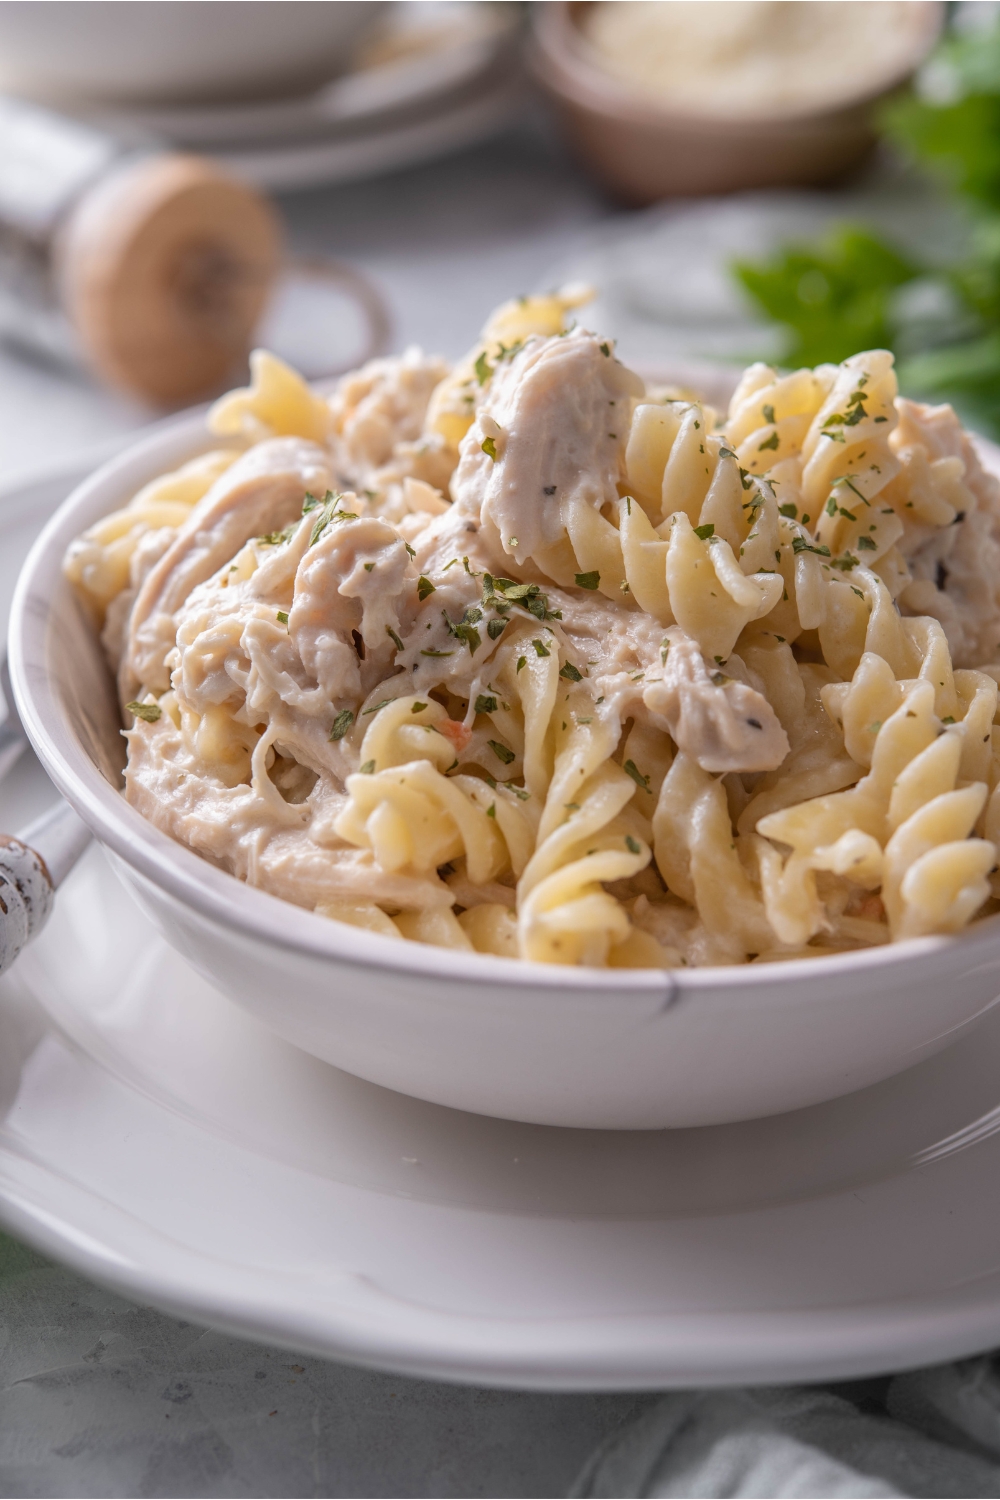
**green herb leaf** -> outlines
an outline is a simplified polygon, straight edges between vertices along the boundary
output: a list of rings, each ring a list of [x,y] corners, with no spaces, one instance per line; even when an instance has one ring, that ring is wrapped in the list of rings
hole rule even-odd
[[[578,587],[588,590],[593,591],[598,589],[600,584],[600,575],[598,571],[594,570],[589,572],[575,574],[575,582]]]
[[[497,700],[495,696],[481,694],[477,696],[475,703],[475,713],[489,714],[497,712],[498,708]]]
[[[516,673],[519,673],[526,664],[527,658],[524,656],[520,656],[517,661],[516,668]]]
[[[547,657],[551,654],[549,650],[540,640],[536,639],[531,642],[538,657]]]
[[[793,553],[797,555],[803,552],[808,552],[825,557],[830,557],[830,549],[826,545],[808,543],[806,538],[797,534],[792,539]]]
[[[861,226],[842,225],[815,246],[785,246],[770,257],[755,262],[739,261],[732,267],[737,280],[769,318],[783,327],[786,342],[779,362],[793,366],[839,362],[860,349],[894,347],[894,299],[897,289],[921,275],[921,269]]]
[[[775,421],[775,411],[773,405],[765,404],[762,408],[762,414],[766,423],[774,425]]]
[[[386,632],[395,646],[397,650],[401,651],[404,649],[404,645],[400,637],[391,626],[387,625]]]
[[[856,544],[859,550],[877,550],[877,543],[873,538],[867,535],[862,535],[857,538]]]
[[[424,575],[420,575],[417,586],[418,598],[421,603],[431,594],[437,590],[429,579]]]
[[[479,386],[485,385],[492,375],[492,368],[488,363],[485,350],[480,353],[475,362],[474,369]]]
[[[506,765],[511,764],[515,759],[515,752],[505,745],[500,742],[493,740],[488,740],[487,743],[496,756]]]
[[[582,681],[582,675],[576,667],[571,662],[566,662],[561,668],[559,674],[560,677],[570,681],[577,682]]]
[[[373,773],[375,769],[376,763],[374,759],[371,759],[359,767],[359,773],[361,774],[368,775]]]
[[[131,701],[125,705],[127,711],[132,713],[134,717],[148,723],[155,723],[162,717],[162,710],[157,703],[143,703],[136,701]]]
[[[388,698],[382,700],[376,704],[362,711],[362,716],[375,714],[395,700]]]
[[[634,854],[640,854],[641,850],[641,845],[630,835],[625,835],[625,842],[627,849]]]
[[[709,523],[694,528],[694,533],[700,540],[707,540],[713,537],[715,533],[714,523]]]
[[[487,632],[491,640],[496,640],[502,633],[506,626],[507,621],[501,618],[493,618],[487,624]]]
[[[441,650],[430,648],[421,650],[420,654],[425,657],[439,658],[448,657],[454,653],[450,650]]]
[[[779,505],[778,509],[781,516],[790,519],[796,519],[798,511],[796,503],[789,502]]]
[[[758,446],[758,451],[762,452],[766,450],[777,450],[780,445],[780,439],[779,434],[776,429],[768,439],[762,442]]]
[[[276,616],[278,622],[287,626],[288,622],[288,612],[278,610]]]
[[[256,539],[259,543],[267,545],[280,545],[288,541],[291,537],[296,529],[296,523],[292,523],[281,530],[268,533],[260,536]]]
[[[497,451],[495,441],[492,436],[487,436],[481,443],[481,450],[495,463],[497,459]]]
[[[354,722],[354,713],[347,708],[338,713],[334,720],[329,736],[330,742],[336,742],[342,739]]]
[[[650,792],[650,777],[642,774],[638,769],[633,761],[630,759],[625,761],[623,768],[626,773],[631,777],[638,787],[647,792]]]

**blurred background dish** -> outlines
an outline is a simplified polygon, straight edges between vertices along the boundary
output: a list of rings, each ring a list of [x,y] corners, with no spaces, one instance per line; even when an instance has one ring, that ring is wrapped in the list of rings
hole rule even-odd
[[[187,47],[201,26],[208,40],[197,87],[164,82],[130,90],[103,88],[67,56],[41,87],[39,74],[17,69],[19,28],[29,29],[21,4],[0,4],[0,89],[56,104],[68,115],[130,143],[209,153],[220,167],[259,187],[278,191],[366,177],[432,158],[493,135],[511,120],[523,87],[519,57],[520,8],[500,0],[416,0],[412,3],[332,5],[263,0],[253,3],[124,3],[105,7],[125,17],[126,56],[135,42],[155,53],[163,32],[169,61],[180,40]],[[274,28],[286,30],[295,41],[277,49],[274,69],[258,76],[259,54]],[[225,15],[230,16],[228,39],[240,64],[228,72],[212,43]],[[282,60],[305,51],[308,69],[295,76]],[[106,10],[101,0],[90,6],[68,6],[72,13]],[[238,72],[243,81],[238,88],[230,81]],[[156,74],[154,63],[138,72]],[[14,33],[10,48],[4,24]]]
[[[874,145],[873,106],[908,78],[931,50],[944,22],[944,7],[929,0],[880,0],[863,6],[826,0],[804,6],[792,0],[745,0],[707,5],[650,0],[645,3],[555,0],[533,7],[533,73],[554,102],[570,143],[592,172],[622,201],[641,205],[669,195],[699,195],[765,186],[820,183],[843,177]]]
[[[319,84],[348,65],[361,38],[376,24],[381,6],[350,0],[229,0],[225,5],[198,0],[179,5],[170,0],[90,0],[85,6],[72,0],[51,0],[42,7],[31,0],[2,0],[0,7],[0,88],[52,102],[155,100],[172,102],[275,95]]]

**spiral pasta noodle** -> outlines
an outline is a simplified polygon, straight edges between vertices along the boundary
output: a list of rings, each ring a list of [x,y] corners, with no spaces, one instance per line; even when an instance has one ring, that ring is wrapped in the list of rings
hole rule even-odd
[[[1000,724],[1000,490],[949,407],[928,408],[898,396],[891,354],[876,349],[812,371],[750,366],[721,415],[695,396],[648,392],[607,341],[572,322],[586,295],[577,288],[503,305],[455,368],[415,350],[368,364],[324,398],[266,351],[253,355],[250,385],[219,400],[208,416],[215,448],[150,484],[71,546],[65,567],[117,670],[129,745],[125,794],[151,821],[233,874],[328,918],[389,938],[548,964],[642,967],[784,961],[957,930],[1000,907]]]

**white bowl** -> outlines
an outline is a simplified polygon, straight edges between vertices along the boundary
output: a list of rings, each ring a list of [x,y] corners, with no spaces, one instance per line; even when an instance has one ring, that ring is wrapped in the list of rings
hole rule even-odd
[[[353,47],[385,7],[357,0],[339,4],[331,0],[229,0],[226,4],[168,0],[54,0],[0,0],[0,86],[11,91],[54,99],[101,101],[178,101],[272,96],[321,83],[349,62]]]
[[[914,1065],[954,1041],[994,1005],[1000,991],[1000,917],[988,918],[956,938],[925,938],[829,959],[690,971],[611,971],[547,966],[403,943],[326,920],[237,881],[161,833],[127,804],[119,789],[123,747],[114,688],[100,647],[60,570],[69,541],[101,516],[125,503],[143,483],[213,445],[198,414],[169,423],[96,472],[70,496],[41,534],[26,563],[13,602],[9,644],[11,678],[24,725],[48,774],[107,849],[120,876],[171,943],[215,985],[281,1036],[349,1072],[403,1093],[476,1113],[550,1125],[630,1129],[717,1124],[792,1110],[855,1091]],[[983,445],[986,461],[1000,474],[1000,451]]]

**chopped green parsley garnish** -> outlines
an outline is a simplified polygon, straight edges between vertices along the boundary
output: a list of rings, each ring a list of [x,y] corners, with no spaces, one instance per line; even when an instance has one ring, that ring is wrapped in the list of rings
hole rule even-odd
[[[417,586],[418,598],[422,603],[431,594],[437,590],[432,582],[424,575],[420,575]]]
[[[797,516],[797,504],[789,502],[784,504],[779,505],[778,509],[781,516],[790,519],[795,519]]]
[[[495,820],[496,818],[496,805],[494,801],[490,806],[487,811],[486,815]]]
[[[281,530],[268,533],[257,538],[258,543],[269,545],[280,545],[288,541],[296,529],[296,523],[292,523]]]
[[[141,703],[137,701],[132,701],[126,704],[126,708],[134,717],[149,723],[155,723],[162,717],[162,711],[157,703]]]
[[[773,405],[765,404],[762,408],[762,412],[765,422],[771,424],[775,424],[775,413]]]
[[[527,658],[524,656],[520,656],[517,661],[516,668],[516,673],[519,673],[526,664]]]
[[[570,681],[577,682],[582,681],[582,675],[578,669],[570,662],[566,662],[561,668],[559,674],[560,677]]]
[[[497,712],[498,708],[496,696],[481,694],[477,696],[475,703],[475,712],[486,714]]]
[[[402,641],[398,634],[391,627],[387,625],[386,632],[395,646],[397,650],[403,650],[404,646]]]
[[[700,540],[707,540],[713,537],[715,533],[714,523],[709,523],[694,528],[694,533]]]
[[[575,575],[575,582],[578,587],[588,590],[593,591],[598,589],[600,584],[600,572],[595,570],[583,573],[579,573]]]
[[[374,773],[376,763],[374,759],[371,759],[359,767],[359,773],[367,775]]]
[[[448,657],[454,653],[450,650],[440,650],[430,648],[421,650],[420,655],[427,657],[441,658]]]
[[[483,452],[495,463],[497,459],[497,453],[495,441],[492,436],[487,436],[480,445]]]
[[[338,713],[334,720],[329,737],[330,742],[335,742],[341,740],[354,722],[354,713],[347,708]]]
[[[758,445],[758,451],[772,450],[776,451],[780,445],[779,431],[775,430],[770,437]]]
[[[877,550],[877,543],[873,538],[867,535],[862,535],[858,537],[856,544],[859,550]]]
[[[518,606],[542,622],[554,618],[562,618],[561,612],[551,610],[546,596],[540,592],[539,585],[534,583],[520,583],[504,578],[495,578],[487,572],[483,574],[483,585],[482,604],[484,609],[491,609],[501,616],[507,615],[512,606]],[[501,627],[490,637],[495,639],[500,632]]]
[[[800,535],[795,535],[792,541],[793,553],[797,555],[803,552],[808,552],[825,557],[830,557],[830,548],[824,545],[812,544]]]
[[[500,742],[493,740],[489,740],[486,742],[503,764],[508,765],[512,763],[515,759],[515,753],[508,747]]]
[[[607,342],[603,342],[598,346],[605,357],[610,357],[610,347]]]
[[[480,353],[475,362],[474,368],[478,384],[483,387],[490,378],[492,373],[492,368],[488,362],[485,350]]]
[[[287,626],[288,622],[288,612],[278,610],[276,617],[278,622]]]
[[[487,624],[487,632],[491,640],[496,640],[502,633],[506,626],[506,620],[499,618],[493,618]]]
[[[548,648],[538,639],[533,639],[532,644],[535,652],[538,657],[547,657],[551,654]]]
[[[641,845],[630,835],[625,835],[625,842],[627,849],[634,854],[639,854],[641,851]]]
[[[633,761],[630,759],[624,762],[623,768],[635,783],[639,787],[645,791],[650,793],[650,777],[642,774],[638,769]]]
[[[446,612],[442,610],[442,615],[446,628],[451,635],[465,642],[472,655],[481,646],[481,636],[475,627],[483,617],[482,610],[474,606],[466,607],[462,621],[456,624],[451,621]]]
[[[362,711],[362,716],[370,715],[376,713],[395,700],[387,698],[368,708]]]

